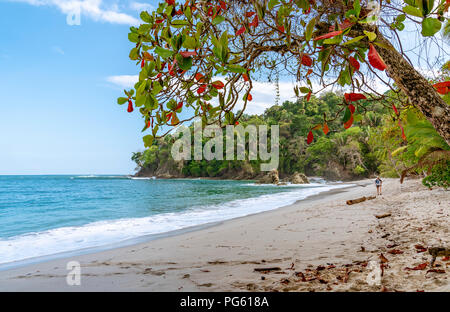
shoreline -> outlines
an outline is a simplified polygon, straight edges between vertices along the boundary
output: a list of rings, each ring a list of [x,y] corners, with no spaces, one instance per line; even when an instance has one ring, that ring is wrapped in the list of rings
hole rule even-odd
[[[344,189],[336,189],[308,197],[289,206],[223,221],[210,227],[125,247],[25,266],[0,272],[0,290],[5,291],[220,291],[378,291],[384,287],[390,289],[412,291],[419,289],[449,291],[448,273],[441,274],[418,271],[405,271],[405,266],[411,267],[430,258],[426,253],[417,253],[414,248],[415,243],[449,246],[449,192],[438,190],[429,191],[420,185],[420,181],[411,180],[400,186],[397,179],[385,179],[383,195],[373,200],[347,207],[345,200],[374,195],[375,189],[363,187],[373,183],[367,179],[359,185]],[[389,259],[389,268],[385,269],[382,286],[369,286],[365,281],[367,274],[367,261],[377,261],[381,252]],[[73,260],[81,262],[82,286],[68,286],[66,282],[66,263]],[[328,266],[326,270],[320,270],[320,275],[327,281],[317,279],[306,282],[299,280],[299,271],[306,275],[323,265]],[[386,245],[394,241],[405,254],[389,255]],[[275,266],[280,268],[279,272],[256,273],[254,267]],[[345,266],[348,281],[340,282],[338,275]],[[392,217],[379,220],[373,216],[388,212],[392,213]],[[417,231],[417,224],[423,224],[421,231]],[[446,263],[438,259],[441,266],[446,267]]]
[[[72,257],[94,254],[110,250],[138,245],[143,243],[147,243],[152,241],[185,234],[188,233],[205,229],[219,225],[225,222],[260,214],[266,213],[275,210],[290,206],[291,205],[286,205],[269,210],[252,213],[245,215],[217,221],[194,225],[170,231],[140,236],[116,242],[113,242],[102,245],[72,250],[58,253],[23,259],[11,262],[0,263],[0,272],[4,271],[11,270],[56,260],[65,259]],[[303,199],[297,200],[294,204],[310,199],[317,198],[333,194],[355,186],[354,184],[344,183],[339,183],[331,182],[331,183],[323,186],[345,185],[350,184],[344,187],[323,191],[316,194],[310,195]],[[178,178],[182,180],[195,180],[197,179],[185,178]],[[276,187],[283,187],[276,185],[269,185]],[[251,182],[252,180],[247,180]]]

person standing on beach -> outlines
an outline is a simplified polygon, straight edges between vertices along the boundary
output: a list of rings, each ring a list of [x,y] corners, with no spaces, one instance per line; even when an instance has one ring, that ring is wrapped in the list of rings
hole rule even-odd
[[[382,195],[382,179],[381,181],[380,177],[377,176],[376,181],[375,179],[375,183],[377,190],[377,195]]]

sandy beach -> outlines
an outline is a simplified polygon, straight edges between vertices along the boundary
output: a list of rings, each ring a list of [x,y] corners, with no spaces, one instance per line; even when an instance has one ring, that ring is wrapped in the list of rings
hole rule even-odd
[[[422,186],[420,180],[407,180],[403,185],[396,179],[384,179],[383,194],[375,199],[348,206],[345,201],[365,196],[374,196],[376,191],[372,180],[357,181],[354,187],[323,193],[298,202],[293,205],[267,212],[227,221],[211,227],[135,245],[101,252],[45,262],[0,272],[0,291],[7,291],[450,291],[450,261],[444,257],[438,257],[433,269],[421,264],[432,261],[426,247],[450,247],[450,192],[440,189],[429,190]],[[66,264],[73,260],[81,262],[81,286],[68,286],[66,282]],[[382,265],[383,273],[380,283],[369,285],[366,278]],[[375,215],[391,214],[379,220]]]

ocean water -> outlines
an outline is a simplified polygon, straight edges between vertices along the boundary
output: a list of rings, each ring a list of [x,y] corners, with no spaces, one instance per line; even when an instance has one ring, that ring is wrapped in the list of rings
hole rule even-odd
[[[271,185],[257,185],[250,181],[227,181],[192,179],[174,180],[140,179],[123,176],[0,176],[0,265],[25,260],[117,244],[143,237],[150,237],[172,231],[275,209],[324,191],[347,186],[343,184],[329,186],[324,180],[307,185],[290,185],[278,187]]]

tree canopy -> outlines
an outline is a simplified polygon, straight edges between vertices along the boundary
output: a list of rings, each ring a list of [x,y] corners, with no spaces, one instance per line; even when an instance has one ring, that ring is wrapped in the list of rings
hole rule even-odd
[[[284,0],[212,1],[188,0],[184,3],[166,0],[152,13],[145,11],[140,14],[143,23],[138,27],[131,27],[128,39],[135,45],[128,56],[140,66],[139,80],[132,90],[125,90],[125,96],[118,99],[119,104],[128,104],[128,113],[138,108],[144,119],[145,125],[143,131],[151,131],[144,138],[145,145],[150,147],[162,126],[173,127],[200,116],[205,124],[236,124],[248,105],[251,105],[253,82],[258,77],[282,74],[292,76],[297,83],[294,89],[297,96],[309,101],[312,95],[333,84],[347,89],[335,115],[324,114],[322,120],[311,128],[307,140],[310,144],[314,139],[312,130],[322,129],[326,135],[329,122],[339,118],[346,129],[354,123],[354,113],[361,100],[370,101],[393,98],[400,103],[400,107],[392,106],[393,114],[399,117],[401,108],[412,105],[418,108],[448,144],[450,140],[450,108],[443,98],[449,96],[450,81],[435,81],[433,86],[414,66],[403,47],[401,33],[409,24],[417,30],[413,34],[426,39],[426,44],[436,46],[436,67],[448,66],[445,36],[448,32],[449,20],[447,14],[450,0],[388,0],[384,1],[348,0]],[[393,92],[380,94],[373,83],[374,79],[391,88]],[[180,113],[184,110],[189,111],[188,117],[180,120]]]

